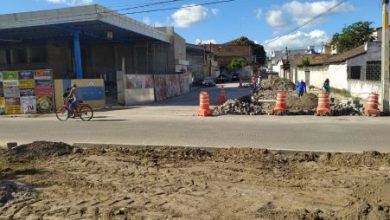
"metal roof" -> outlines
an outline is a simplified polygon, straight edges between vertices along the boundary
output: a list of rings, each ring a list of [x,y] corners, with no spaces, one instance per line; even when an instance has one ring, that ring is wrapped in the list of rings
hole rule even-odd
[[[60,30],[65,30],[72,31],[77,30],[92,35],[97,35],[97,37],[104,37],[107,31],[111,31],[123,38],[140,37],[142,36],[169,43],[171,38],[171,35],[152,27],[115,12],[99,5],[90,5],[86,6],[82,6],[40,11],[0,15],[0,38],[8,37],[18,35],[18,37],[23,37],[23,33],[29,37],[34,31],[37,36],[44,31],[43,34],[56,34],[55,29]]]

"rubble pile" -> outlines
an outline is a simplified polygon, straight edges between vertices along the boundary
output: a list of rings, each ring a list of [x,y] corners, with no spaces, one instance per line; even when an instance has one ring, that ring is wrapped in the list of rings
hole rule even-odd
[[[244,96],[234,100],[230,99],[223,104],[216,107],[213,111],[213,115],[217,116],[218,115],[232,114],[241,115],[268,115],[273,114],[273,108],[274,108],[278,90],[280,90],[281,79],[271,75],[268,79],[261,82],[261,87],[255,90],[252,95]],[[311,93],[305,93],[302,97],[298,97],[295,91],[295,84],[290,81],[287,85],[287,98],[286,102],[288,109],[288,115],[315,115],[318,102],[318,95]],[[331,115],[336,116],[345,116],[362,115],[363,110],[362,106],[355,100],[332,100],[331,105]]]
[[[333,116],[359,116],[363,115],[363,107],[361,104],[348,101],[346,102],[338,102],[333,105],[331,105],[331,111]]]

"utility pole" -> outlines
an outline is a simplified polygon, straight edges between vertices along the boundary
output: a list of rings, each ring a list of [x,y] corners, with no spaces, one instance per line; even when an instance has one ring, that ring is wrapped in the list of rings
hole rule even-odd
[[[209,76],[211,76],[211,55],[209,58]],[[209,44],[210,56],[211,54],[211,50],[212,52],[211,47],[211,41]]]
[[[390,87],[389,76],[390,71],[389,70],[389,60],[390,56],[389,49],[389,27],[388,8],[389,0],[382,0],[382,44],[381,65],[381,93],[380,93],[382,100],[383,111],[384,113],[388,113],[390,109],[389,102],[390,95],[389,91]]]

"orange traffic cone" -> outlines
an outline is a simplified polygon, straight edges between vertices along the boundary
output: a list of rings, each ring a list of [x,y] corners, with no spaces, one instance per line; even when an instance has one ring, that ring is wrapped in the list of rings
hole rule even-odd
[[[279,115],[284,114],[288,112],[288,110],[286,102],[286,96],[287,96],[285,91],[278,91],[277,97],[277,101],[273,111],[274,114],[278,114]]]
[[[225,95],[224,86],[221,86],[220,93],[218,99],[218,105],[221,105],[225,103],[227,99]]]
[[[239,81],[239,85],[238,88],[243,88],[242,82],[241,78]]]
[[[375,117],[380,115],[380,112],[378,106],[378,94],[373,92],[371,93],[370,93],[365,107],[364,114],[367,116],[373,116]]]
[[[330,114],[330,107],[329,94],[325,92],[323,92],[319,94],[318,104],[317,111],[317,115],[323,116],[327,115],[328,117]]]
[[[201,116],[206,117],[204,116],[209,116],[211,115],[211,111],[209,105],[209,96],[207,92],[201,92],[200,95],[200,104],[198,112],[198,115]]]

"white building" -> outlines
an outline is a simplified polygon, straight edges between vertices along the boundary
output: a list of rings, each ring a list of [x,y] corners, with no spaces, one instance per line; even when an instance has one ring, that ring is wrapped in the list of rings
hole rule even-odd
[[[368,42],[363,45],[338,55],[328,57],[317,62],[310,62],[310,64],[306,66],[293,64],[299,63],[299,61],[292,62],[290,69],[293,73],[292,81],[304,80],[308,86],[313,86],[321,88],[323,83],[326,78],[329,78],[331,87],[337,89],[349,91],[352,96],[363,98],[366,98],[370,92],[379,92],[380,88],[381,68],[381,42]],[[316,59],[312,57],[308,58],[312,60]]]

